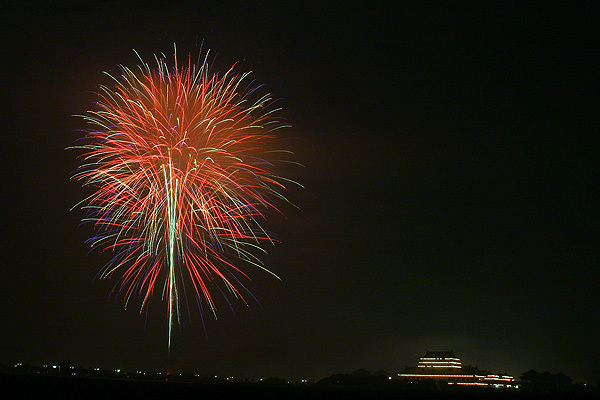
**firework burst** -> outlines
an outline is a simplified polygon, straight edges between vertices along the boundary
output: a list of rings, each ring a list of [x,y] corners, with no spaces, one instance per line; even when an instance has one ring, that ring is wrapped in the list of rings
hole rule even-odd
[[[125,308],[135,296],[141,298],[140,312],[144,311],[150,298],[158,291],[167,304],[170,349],[172,330],[179,319],[186,288],[193,293],[201,310],[207,308],[217,317],[213,295],[220,292],[227,298],[233,296],[247,304],[249,292],[241,282],[249,277],[239,265],[253,265],[269,272],[255,255],[263,242],[275,240],[261,225],[268,210],[276,210],[275,201],[288,201],[282,194],[289,181],[274,174],[275,160],[282,151],[272,149],[274,131],[286,126],[276,115],[271,94],[258,95],[257,87],[247,80],[248,73],[237,74],[233,67],[223,74],[209,72],[208,52],[201,63],[193,64],[189,55],[185,65],[178,65],[176,53],[171,67],[164,58],[155,57],[156,68],[152,68],[140,58],[142,64],[134,70],[121,66],[120,76],[110,76],[114,81],[112,88],[102,86],[96,110],[82,116],[92,126],[77,149],[82,149],[81,164],[73,176],[94,192],[80,203],[89,216],[84,220],[94,224],[97,235],[89,240],[92,247],[112,250],[115,255],[99,274],[102,278],[117,276],[114,292],[124,298]]]

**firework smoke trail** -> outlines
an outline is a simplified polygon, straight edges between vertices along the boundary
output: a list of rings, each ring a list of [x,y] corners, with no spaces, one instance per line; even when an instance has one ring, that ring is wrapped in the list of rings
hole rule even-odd
[[[190,55],[185,66],[178,65],[176,52],[173,67],[169,67],[164,57],[155,59],[157,67],[153,69],[140,58],[142,64],[135,71],[121,66],[121,75],[113,78],[114,88],[102,86],[97,110],[81,116],[93,126],[76,149],[83,149],[82,162],[74,177],[93,189],[93,193],[79,204],[88,212],[87,221],[94,223],[97,235],[89,240],[91,246],[114,251],[116,255],[101,271],[101,278],[117,275],[114,291],[123,297],[126,308],[133,297],[142,297],[140,312],[144,311],[156,288],[162,286],[162,298],[167,302],[170,350],[173,325],[179,322],[181,299],[186,286],[194,293],[200,309],[205,305],[217,316],[212,291],[239,298],[248,305],[244,296],[251,296],[239,278],[249,278],[232,260],[256,266],[276,276],[264,267],[254,253],[264,241],[274,240],[260,225],[269,209],[277,210],[273,200],[287,201],[282,192],[290,181],[273,173],[274,157],[285,152],[270,149],[275,130],[287,126],[273,115],[279,110],[272,107],[272,99],[269,94],[254,99],[258,88],[247,82],[248,73],[236,74],[233,67],[223,74],[210,74],[207,61],[208,53],[199,65],[192,64]]]

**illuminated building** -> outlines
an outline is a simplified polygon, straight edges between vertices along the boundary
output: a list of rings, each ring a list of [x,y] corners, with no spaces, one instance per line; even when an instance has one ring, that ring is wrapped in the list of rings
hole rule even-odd
[[[506,374],[490,374],[490,372],[468,365],[462,365],[461,360],[454,355],[453,351],[437,351],[433,352],[427,351],[426,355],[420,358],[419,363],[417,367],[406,367],[404,371],[398,374],[398,378],[413,381],[420,381],[430,379],[438,381],[445,381],[449,384],[476,386],[505,387],[515,387],[515,382],[514,377]]]

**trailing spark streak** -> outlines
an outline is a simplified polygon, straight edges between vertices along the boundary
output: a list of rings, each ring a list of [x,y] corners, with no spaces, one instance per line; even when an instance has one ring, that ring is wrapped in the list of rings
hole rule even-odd
[[[83,144],[73,147],[84,150],[82,162],[74,177],[93,189],[94,193],[80,203],[89,212],[86,219],[95,225],[97,235],[89,241],[92,246],[113,250],[116,255],[101,272],[101,277],[119,276],[114,291],[123,296],[126,308],[134,296],[142,298],[140,312],[144,311],[157,286],[162,285],[162,296],[167,302],[170,349],[173,326],[179,322],[181,304],[180,295],[185,295],[186,287],[194,292],[200,308],[207,304],[216,318],[216,308],[212,294],[216,290],[244,300],[249,293],[240,280],[249,277],[232,262],[236,260],[256,266],[276,276],[265,268],[254,254],[261,242],[274,240],[260,225],[269,209],[277,210],[274,200],[287,201],[281,192],[290,181],[275,175],[273,156],[280,152],[271,149],[274,130],[287,126],[275,117],[270,94],[253,100],[257,87],[244,84],[249,73],[235,74],[232,68],[222,75],[209,73],[207,58],[197,67],[188,56],[187,66],[178,66],[176,54],[174,67],[169,68],[164,58],[156,58],[156,70],[143,62],[136,72],[123,66],[121,76],[113,77],[114,88],[102,87],[98,109],[82,117],[94,127],[87,133]]]

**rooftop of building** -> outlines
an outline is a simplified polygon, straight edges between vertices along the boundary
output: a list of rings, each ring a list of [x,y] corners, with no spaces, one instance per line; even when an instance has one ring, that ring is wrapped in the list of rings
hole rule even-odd
[[[447,351],[429,351],[429,349],[424,357],[425,358],[456,358],[455,353],[454,355],[453,350]]]

